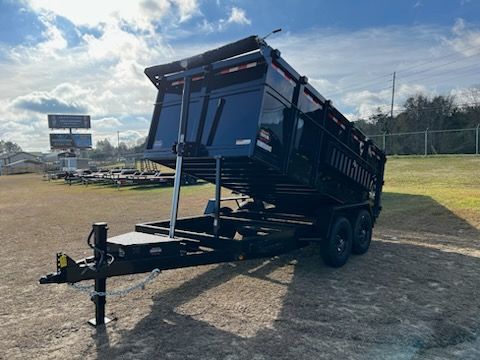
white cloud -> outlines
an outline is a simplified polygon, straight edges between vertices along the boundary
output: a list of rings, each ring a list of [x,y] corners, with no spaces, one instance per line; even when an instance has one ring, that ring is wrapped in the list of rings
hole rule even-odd
[[[73,113],[86,112],[90,110],[90,108],[87,100],[90,94],[88,90],[84,89],[79,86],[66,83],[62,83],[56,87],[51,91],[34,91],[28,94],[16,97],[10,103],[10,108],[20,109],[26,111],[41,113],[52,113],[56,112],[65,113]]]
[[[444,41],[447,45],[451,47],[456,51],[465,55],[466,56],[472,56],[480,54],[480,29],[471,25],[470,25],[460,18],[456,20],[454,25],[452,29],[453,36],[449,38],[445,38]]]
[[[61,16],[66,18],[76,25],[92,27],[95,27],[102,23],[108,23],[117,18],[125,19],[131,22],[133,14],[138,14],[139,4],[137,1],[111,1],[105,0],[101,1],[93,0],[84,0],[80,2],[76,1],[50,0],[30,0],[29,4],[36,12],[43,13],[50,13]]]
[[[251,25],[251,20],[247,18],[245,10],[237,7],[232,7],[229,12],[228,17],[221,19],[217,21],[209,21],[203,17],[197,28],[203,33],[209,34],[215,32],[222,32],[228,29],[230,25],[234,24],[243,25]]]
[[[223,41],[187,43],[184,36],[182,46],[175,43],[168,31],[154,32],[153,23],[173,15],[176,34],[190,31],[181,24],[202,13],[196,1],[156,1],[116,2],[102,1],[93,7],[76,1],[70,8],[64,1],[31,1],[46,27],[44,41],[35,46],[2,47],[7,60],[0,63],[0,138],[16,141],[27,150],[46,150],[48,146],[47,112],[62,108],[71,112],[87,111],[92,117],[94,139],[110,138],[116,144],[116,130],[127,141],[136,141],[147,134],[156,90],[143,73],[145,67],[197,54],[220,45]],[[280,49],[284,58],[296,69],[310,79],[310,83],[324,96],[333,100],[335,105],[353,119],[371,114],[379,106],[389,110],[391,91],[391,72],[397,71],[396,109],[409,96],[417,92],[434,93],[449,93],[453,87],[458,91],[470,86],[473,77],[448,78],[443,74],[458,74],[458,68],[467,65],[474,67],[475,54],[460,51],[466,47],[475,47],[479,38],[479,28],[458,19],[451,30],[436,26],[391,27],[353,31],[323,28],[295,34],[286,33],[270,38],[272,45]],[[67,17],[73,24],[94,27],[100,30],[99,35],[83,35],[83,42],[73,48],[66,47],[65,36],[56,25],[55,14]],[[250,21],[243,10],[235,7],[230,9],[220,21],[210,22],[202,17],[204,32],[224,31],[235,24],[249,25]],[[431,69],[420,75],[404,70],[412,66],[416,69],[433,68],[439,57],[453,55],[445,60],[459,60],[446,67],[440,67],[436,72]],[[99,9],[92,17],[88,16],[97,5]]]
[[[201,13],[199,9],[199,6],[197,0],[173,0],[173,1],[176,5],[178,7],[178,11],[180,16],[180,22],[183,22],[190,19],[192,17]]]
[[[122,126],[123,125],[120,120],[114,117],[107,117],[103,118],[97,119],[92,119],[92,128],[96,129],[105,130],[105,129],[110,130],[113,128],[118,128]]]
[[[251,20],[247,18],[245,10],[242,9],[237,7],[232,7],[230,15],[227,21],[229,23],[236,23],[242,25],[249,25],[251,24]]]
[[[123,22],[136,29],[152,32],[154,31],[153,24],[158,22],[167,17],[173,16],[178,17],[179,22],[184,22],[195,16],[200,14],[199,7],[197,0],[132,0],[128,1],[100,0],[67,1],[61,0],[27,0],[32,9],[42,14],[53,15],[58,15],[66,18],[74,24],[78,26],[86,26],[92,28],[100,27],[106,24],[115,24],[119,22]]]
[[[51,16],[40,16],[39,18],[40,20],[46,28],[43,35],[48,40],[40,44],[40,48],[47,52],[53,52],[57,50],[65,49],[68,44],[62,33],[60,31],[54,24]]]

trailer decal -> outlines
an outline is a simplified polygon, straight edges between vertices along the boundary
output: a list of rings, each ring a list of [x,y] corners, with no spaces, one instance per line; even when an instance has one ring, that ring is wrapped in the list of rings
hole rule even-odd
[[[323,107],[320,102],[319,100],[318,100],[312,96],[306,91],[304,91],[304,94],[307,99],[311,102],[319,106],[319,109],[323,109]]]
[[[219,72],[220,75],[228,74],[231,73],[246,69],[252,68],[256,66],[257,66],[258,63],[256,62],[250,62],[252,63],[243,64],[236,66],[224,69]]]
[[[271,139],[269,131],[264,129],[260,129],[259,136],[262,140],[266,142],[270,142]]]
[[[261,148],[269,152],[272,152],[272,146],[269,145],[260,140],[257,140],[256,145]]]
[[[346,126],[332,114],[329,114],[329,117],[338,125],[344,130],[346,130]]]
[[[329,164],[336,169],[364,187],[368,187],[368,185],[372,180],[372,174],[367,170],[360,165],[359,165],[357,161],[351,158],[346,155],[341,151],[334,147],[332,150]]]
[[[272,62],[272,66],[282,77],[288,81],[293,85],[295,86],[296,85],[295,81],[294,81],[292,76],[287,72],[280,68],[279,66]]]
[[[251,139],[237,139],[235,143],[237,145],[249,145],[251,143]]]
[[[178,80],[173,82],[172,81],[171,86],[183,85],[184,84],[184,80]],[[197,77],[192,77],[192,81],[197,81],[205,78],[203,77],[205,76],[195,76]]]

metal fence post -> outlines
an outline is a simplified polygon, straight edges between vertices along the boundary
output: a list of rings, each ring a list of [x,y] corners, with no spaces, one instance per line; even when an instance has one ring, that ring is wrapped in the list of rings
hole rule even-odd
[[[424,156],[427,156],[428,154],[428,127],[425,131],[424,140]]]
[[[387,136],[394,136],[415,135],[416,142],[412,143],[408,142],[406,148],[401,146],[400,154],[408,155],[409,154],[414,154],[419,155],[420,138],[416,136],[424,135],[424,143],[423,156],[429,156],[429,141],[431,142],[433,154],[448,154],[450,153],[455,154],[459,153],[480,155],[480,123],[474,127],[437,130],[431,130],[428,128],[422,131],[390,133],[385,132],[372,135],[365,135],[369,138],[373,138],[377,139],[377,146],[382,148],[385,153],[387,153],[387,147],[386,140]],[[456,141],[452,148],[452,138],[444,142],[436,138],[429,139],[430,134],[441,133],[439,134],[466,133],[471,134],[475,131],[475,141],[469,136],[469,140],[462,143],[460,141]],[[389,150],[392,153],[397,152],[399,149],[391,142]],[[444,144],[448,143],[448,149]],[[453,140],[457,138],[453,135]],[[472,145],[473,140],[476,145]]]
[[[476,131],[476,155],[479,155],[479,138],[480,124],[477,124]]]

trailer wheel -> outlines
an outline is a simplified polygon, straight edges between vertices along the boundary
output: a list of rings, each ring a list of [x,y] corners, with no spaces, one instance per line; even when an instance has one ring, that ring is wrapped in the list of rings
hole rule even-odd
[[[181,179],[181,185],[193,185],[197,183],[197,179],[193,177],[188,175],[184,175]]]
[[[187,180],[187,184],[189,185],[193,185],[197,184],[198,180],[198,179],[192,176],[188,176]]]
[[[336,218],[331,229],[329,237],[322,244],[321,254],[323,259],[326,264],[332,267],[341,267],[347,262],[352,248],[352,230],[350,222],[344,216]]]
[[[352,252],[355,254],[363,254],[367,252],[369,248],[371,242],[372,234],[372,221],[371,216],[369,212],[365,210],[360,210],[357,216],[354,224],[353,233],[353,237]]]
[[[229,238],[234,238],[237,231],[235,224],[230,222],[226,223],[227,222],[221,220],[220,223],[220,235]],[[233,212],[232,208],[226,207],[222,207],[219,209],[220,215],[227,215]]]
[[[248,201],[248,200],[240,204],[239,209],[240,210],[247,210],[256,212],[265,210],[265,206],[264,206],[263,202],[259,201]]]

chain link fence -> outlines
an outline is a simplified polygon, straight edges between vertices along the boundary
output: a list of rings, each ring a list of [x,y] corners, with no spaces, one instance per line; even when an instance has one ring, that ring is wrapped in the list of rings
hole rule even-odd
[[[389,155],[421,155],[446,154],[474,154],[478,155],[480,151],[480,124],[475,128],[439,130],[431,130],[427,129],[424,131],[397,133],[387,133],[367,136],[372,140]]]

